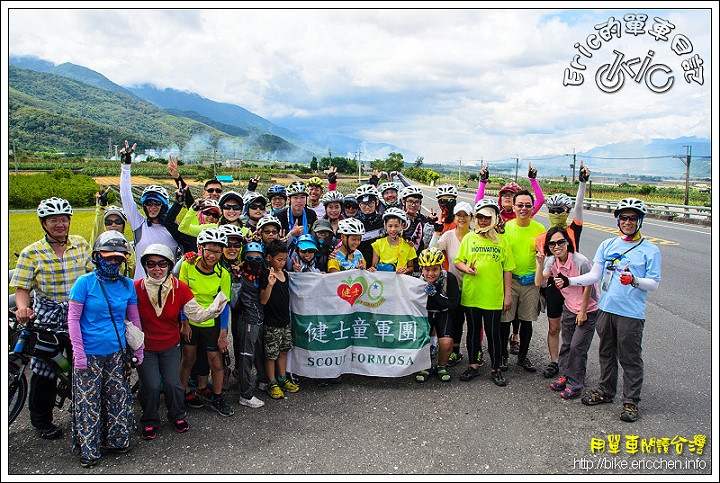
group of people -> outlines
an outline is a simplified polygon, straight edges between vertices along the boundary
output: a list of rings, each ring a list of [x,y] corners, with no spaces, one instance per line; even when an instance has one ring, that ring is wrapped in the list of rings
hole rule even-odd
[[[327,188],[320,177],[269,187],[265,196],[257,191],[258,177],[250,180],[245,194],[225,190],[218,179],[206,181],[201,199],[195,199],[177,170],[177,157],[167,167],[177,187],[172,207],[167,189],[155,184],[143,189],[139,208],[133,196],[130,170],[134,148],[126,141],[121,153],[120,206],[108,205],[107,190],[98,192],[96,218],[90,242],[69,232],[73,209],[65,199],[53,198],[41,201],[37,213],[46,236],[22,250],[9,285],[16,288],[17,319],[23,323],[33,319],[53,330],[67,328],[73,351],[72,441],[83,468],[95,466],[103,450],[127,452],[135,418],[127,375],[128,364],[133,361],[139,374],[142,439],[154,440],[161,425],[159,406],[163,395],[171,428],[180,433],[188,431],[187,409],[208,406],[224,417],[235,413],[222,396],[233,376],[240,386],[239,404],[251,408],[262,407],[261,391],[278,400],[300,390],[299,381],[287,369],[288,352],[293,349],[289,280],[291,272],[390,271],[425,281],[433,363],[413,376],[421,384],[434,374],[444,383],[453,379],[448,369],[463,360],[460,347],[465,325],[468,366],[459,379],[466,382],[478,376],[485,361],[481,341],[486,340],[493,383],[507,386],[508,355],[517,341],[518,366],[533,373],[537,369],[527,356],[533,327],[543,301],[549,322],[547,341],[551,360],[543,375],[557,379],[549,386],[567,400],[580,396],[583,389],[588,351],[596,329],[600,337],[601,385],[581,398],[587,406],[611,402],[616,394],[618,360],[624,369],[622,420],[636,421],[643,377],[641,346],[647,292],[657,289],[660,276],[660,253],[639,234],[647,208],[640,199],[621,199],[615,212],[621,234],[601,244],[592,262],[578,252],[582,220],[582,201],[590,170],[583,166],[571,224],[566,224],[573,202],[563,193],[544,198],[531,165],[528,174],[534,193],[511,182],[501,188],[497,202],[483,196],[490,171],[482,167],[475,206],[459,200],[457,187],[444,183],[435,189],[438,212],[422,213],[423,190],[417,186],[402,186],[392,181],[361,184],[350,196],[337,192],[337,171],[329,170]],[[32,424],[43,438],[54,439],[63,433],[53,422],[55,375],[41,359],[33,360],[29,405]],[[144,344],[131,348],[124,333],[128,322],[144,331]],[[532,218],[544,204],[549,208],[550,230]],[[127,223],[134,235],[131,244],[124,234]],[[321,386],[342,380],[317,380]],[[186,214],[176,221],[184,206]]]

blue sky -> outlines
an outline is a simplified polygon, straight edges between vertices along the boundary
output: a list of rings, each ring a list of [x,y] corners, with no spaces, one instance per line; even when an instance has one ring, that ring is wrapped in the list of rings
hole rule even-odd
[[[508,9],[498,2],[496,8],[475,9],[477,2],[418,3],[425,8],[405,9],[403,3],[322,3],[340,8],[288,9],[281,3],[242,3],[255,9],[229,9],[238,3],[180,3],[218,8],[168,10],[163,2],[94,2],[95,9],[37,9],[32,2],[3,2],[3,32],[9,40],[4,55],[33,55],[58,64],[68,61],[97,71],[125,87],[147,83],[194,92],[216,101],[237,104],[281,126],[303,133],[322,130],[375,143],[389,143],[405,150],[408,161],[422,155],[427,162],[494,161],[585,151],[593,147],[630,140],[690,136],[712,138],[711,120],[718,115],[710,97],[717,89],[717,52],[710,52],[712,29],[717,34],[717,2],[693,2],[688,9],[649,10],[645,9],[618,10]],[[654,70],[655,85],[674,77],[673,87],[662,93],[653,93],[644,82],[634,82],[628,74],[621,88],[613,93],[602,92],[595,81],[596,71],[615,60],[614,50],[624,53],[625,60],[654,53],[648,66],[666,65],[671,73]],[[587,45],[587,37],[612,17],[621,24],[620,36],[602,42],[591,58],[579,58],[586,70],[571,69],[576,42]],[[703,83],[684,80],[682,63],[696,56],[702,61]],[[647,14],[643,34],[628,34],[627,14]],[[679,56],[670,48],[673,36],[680,34],[692,43],[692,51]],[[665,40],[656,40],[649,33],[657,18],[673,25]],[[563,86],[565,68],[583,75],[583,83],[576,86]]]

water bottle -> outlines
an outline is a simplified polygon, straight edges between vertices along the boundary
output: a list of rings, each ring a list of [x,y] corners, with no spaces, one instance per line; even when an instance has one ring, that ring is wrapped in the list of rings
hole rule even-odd
[[[67,358],[66,359],[60,350],[56,355],[52,357],[52,359],[58,366],[63,372],[69,372],[71,368],[70,363]]]
[[[23,352],[27,338],[27,337],[30,333],[30,332],[24,329],[20,332],[20,333],[13,350],[13,352],[20,354]]]

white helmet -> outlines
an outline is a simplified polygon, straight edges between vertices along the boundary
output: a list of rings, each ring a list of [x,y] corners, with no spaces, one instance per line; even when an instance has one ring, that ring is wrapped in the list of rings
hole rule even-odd
[[[121,207],[114,205],[110,205],[112,206],[108,206],[103,216],[104,221],[108,216],[112,215],[116,215],[120,217],[124,222],[127,222],[127,218],[125,214],[123,209]]]
[[[341,207],[344,201],[344,196],[341,192],[337,191],[328,191],[322,195],[321,200],[324,205],[327,206],[327,204],[335,202],[340,203]]]
[[[407,227],[408,223],[407,217],[405,213],[402,209],[395,207],[388,207],[384,212],[382,216],[384,224],[388,218],[392,218],[392,217],[400,219],[403,227]]]
[[[355,218],[347,218],[338,221],[338,234],[353,235],[365,235],[365,229],[363,223],[359,219]]]
[[[217,228],[221,231],[228,237],[235,236],[245,238],[241,228],[233,224],[229,223],[227,224],[221,225]]]
[[[391,189],[396,190],[394,191],[399,191],[396,183],[392,182],[387,182],[380,184],[377,189],[379,190],[377,191],[382,195],[386,190]]]
[[[141,203],[144,203],[148,195],[153,194],[153,193],[158,195],[162,198],[167,202],[169,198],[167,190],[163,187],[159,185],[150,185],[145,188],[142,193],[141,198]]]
[[[377,188],[370,184],[365,184],[359,186],[355,191],[355,198],[360,202],[362,197],[369,196],[376,200],[379,198],[379,194]]]
[[[309,191],[307,187],[304,182],[300,181],[293,181],[286,189],[286,193],[288,198],[295,195],[308,195]]]
[[[642,200],[635,198],[627,198],[619,201],[615,210],[614,211],[614,216],[617,217],[620,211],[627,209],[633,210],[637,212],[639,216],[644,217],[647,213],[647,209],[645,204]]]
[[[215,243],[223,246],[227,246],[227,237],[225,233],[221,231],[217,228],[208,228],[201,231],[197,238],[198,245],[203,245],[209,243]]]
[[[37,210],[38,217],[42,219],[49,216],[56,215],[64,215],[73,216],[73,210],[69,202],[65,199],[54,197],[51,198],[43,200],[39,203]]]
[[[411,196],[423,199],[423,191],[419,186],[411,185],[411,186],[404,187],[400,193],[401,200]]]
[[[278,230],[282,228],[281,222],[277,217],[270,215],[265,215],[258,220],[256,229],[261,231],[263,227],[270,224],[273,224],[277,226]]]
[[[166,245],[158,243],[154,243],[147,246],[141,257],[140,261],[142,266],[145,266],[146,258],[152,255],[160,256],[168,260],[170,266],[170,270],[172,270],[174,263],[174,255],[172,250]]]
[[[253,191],[247,191],[243,196],[243,203],[246,208],[254,202],[258,201],[264,205],[266,205],[267,201],[265,197],[261,194]]]
[[[219,214],[218,215],[219,217],[222,213],[218,201],[210,198],[207,198],[202,200],[202,208],[199,210],[203,212],[209,209],[214,209],[212,210]]]
[[[444,196],[451,196],[458,197],[458,191],[456,187],[451,184],[441,184],[436,189],[436,198],[440,198]]]
[[[488,207],[492,208],[496,213],[496,215],[500,216],[500,209],[496,201],[489,199],[480,199],[476,204],[474,208],[474,214],[477,215],[482,208]]]
[[[563,193],[557,193],[552,195],[551,195],[546,199],[545,203],[548,209],[555,209],[568,208],[568,209],[572,206],[572,202],[571,198],[567,195]]]

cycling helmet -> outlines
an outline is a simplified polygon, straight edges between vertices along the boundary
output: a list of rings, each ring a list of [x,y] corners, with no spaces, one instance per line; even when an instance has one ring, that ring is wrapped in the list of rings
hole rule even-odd
[[[363,201],[376,200],[380,197],[376,187],[370,184],[365,184],[359,186],[355,191],[355,196],[358,201]],[[366,196],[368,199],[366,200]]]
[[[572,206],[572,202],[571,198],[567,195],[563,193],[557,193],[552,195],[551,195],[546,199],[545,203],[548,209],[568,209]]]
[[[408,186],[402,189],[400,193],[401,200],[411,196],[423,199],[423,193],[422,189],[418,186]]]
[[[147,198],[150,197],[161,198],[161,201],[164,201],[166,205],[169,199],[167,190],[163,187],[159,185],[150,185],[145,188],[142,193],[140,203],[144,203]]]
[[[509,191],[513,194],[515,194],[522,190],[521,189],[521,188],[517,183],[513,182],[509,182],[499,189],[501,190],[498,191],[498,195],[500,195],[505,191]]]
[[[315,239],[312,235],[308,234],[302,234],[297,239],[297,244],[298,248],[302,249],[306,249],[310,248],[318,251],[317,243]]]
[[[400,220],[403,227],[406,227],[408,223],[407,217],[405,213],[402,209],[395,207],[388,207],[384,212],[382,216],[384,224],[388,218],[397,218]]]
[[[647,213],[647,209],[645,204],[642,200],[635,198],[627,198],[619,201],[615,210],[614,211],[614,216],[617,217],[620,211],[628,209],[635,210],[642,219]]]
[[[227,246],[227,237],[225,233],[221,231],[217,228],[208,228],[201,231],[197,238],[198,245],[203,245],[209,243],[213,243],[218,244],[223,246]]]
[[[95,242],[92,251],[94,255],[97,252],[111,252],[115,255],[118,255],[126,257],[129,252],[130,254],[130,246],[128,241],[124,235],[121,232],[112,230],[108,230],[99,235]]]
[[[346,195],[343,201],[343,205],[344,207],[348,205],[353,206],[358,209],[358,204],[357,200],[354,195]]]
[[[458,197],[458,191],[456,187],[451,184],[441,184],[436,189],[436,198],[441,198],[445,196],[449,196]]]
[[[328,191],[322,195],[321,199],[322,203],[326,206],[330,203],[336,202],[342,205],[344,201],[345,197],[338,191]]]
[[[287,197],[291,197],[295,195],[308,195],[308,190],[306,184],[301,181],[295,181],[290,184],[286,189]]]
[[[120,217],[124,222],[127,222],[127,218],[125,214],[123,209],[121,207],[114,205],[110,205],[112,206],[108,206],[103,216],[103,219],[106,220],[108,216],[112,215],[116,215]]]
[[[241,208],[244,203],[243,197],[238,193],[234,191],[228,191],[223,193],[219,200],[219,205],[222,207],[228,200],[233,199],[239,201]]]
[[[418,262],[419,266],[424,267],[428,267],[437,265],[441,265],[444,261],[445,257],[442,251],[437,247],[430,247],[422,251],[418,257]]]
[[[152,255],[160,256],[168,260],[170,266],[170,270],[172,270],[174,263],[174,255],[172,250],[167,246],[163,244],[158,243],[154,243],[147,246],[141,257],[140,261],[142,266],[145,266],[146,258]]]
[[[287,194],[285,186],[281,185],[274,185],[269,188],[268,189],[267,194],[267,198],[270,199],[276,196],[281,196],[285,198],[287,198]]]
[[[217,228],[227,236],[225,237],[238,237],[245,238],[241,228],[233,224],[227,224],[221,225]]]
[[[307,186],[309,187],[314,186],[319,187],[324,190],[324,185],[322,179],[318,177],[311,177],[307,182]]]
[[[203,204],[201,210],[203,214],[207,211],[214,211],[219,217],[222,213],[218,201],[208,198],[203,200]]]
[[[247,191],[243,196],[243,202],[246,207],[254,203],[260,203],[266,206],[267,202],[264,196],[256,192],[252,191]]]
[[[264,226],[272,224],[276,225],[278,229],[281,229],[282,227],[281,223],[277,217],[270,215],[265,215],[258,220],[257,225],[257,230],[262,230]]]
[[[489,199],[482,199],[475,204],[474,211],[475,215],[479,213],[483,208],[490,207],[496,212],[496,216],[500,214],[500,209],[496,201]]]
[[[37,210],[38,217],[42,219],[49,216],[56,215],[64,215],[73,216],[73,209],[67,200],[55,197],[51,197],[51,198],[43,200],[39,203]]]
[[[338,221],[338,234],[353,235],[365,235],[365,229],[363,223],[359,219],[353,218],[349,218]]]
[[[244,254],[248,252],[258,252],[262,254],[264,252],[262,244],[258,242],[248,242],[250,243],[246,243],[243,249],[243,254]]]
[[[386,190],[391,189],[398,191],[398,188],[396,183],[392,182],[385,182],[387,183],[383,183],[378,186],[378,192],[382,195]]]

